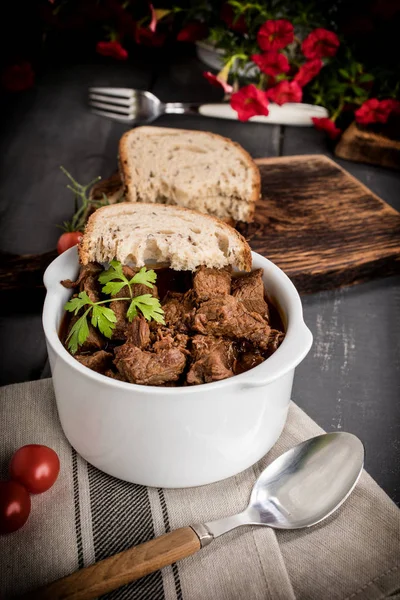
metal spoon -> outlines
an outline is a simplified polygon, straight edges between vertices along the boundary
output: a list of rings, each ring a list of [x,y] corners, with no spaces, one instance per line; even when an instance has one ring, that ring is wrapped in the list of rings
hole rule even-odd
[[[221,535],[237,527],[245,525],[261,525],[281,529],[294,529],[312,526],[332,514],[352,492],[361,474],[364,460],[364,449],[360,440],[352,434],[341,432],[321,435],[301,443],[275,460],[263,471],[253,487],[248,507],[239,514],[209,522],[179,529],[99,562],[51,584],[26,597],[54,600],[61,599],[85,600],[99,596],[195,553]]]

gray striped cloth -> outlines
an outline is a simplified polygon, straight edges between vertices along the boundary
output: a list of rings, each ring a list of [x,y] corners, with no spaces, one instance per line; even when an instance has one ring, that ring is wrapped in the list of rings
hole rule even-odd
[[[179,527],[223,517],[245,508],[254,480],[267,464],[292,446],[321,432],[320,428],[295,405],[291,405],[287,425],[277,444],[258,464],[229,480],[203,487],[181,490],[147,488],[123,482],[106,475],[85,462],[68,443],[59,424],[51,379],[13,385],[0,389],[0,465],[4,479],[11,454],[20,446],[29,443],[42,443],[56,449],[61,461],[61,473],[54,487],[46,493],[32,497],[32,512],[27,524],[19,531],[7,536],[0,536],[0,586],[2,598],[8,598],[54,580],[101,559]],[[400,529],[399,510],[368,475],[364,472],[355,491],[338,512],[323,523],[307,530],[277,532],[268,528],[244,528],[228,533],[197,554],[105,596],[109,600],[290,600],[295,599],[314,600],[400,598],[399,537]]]

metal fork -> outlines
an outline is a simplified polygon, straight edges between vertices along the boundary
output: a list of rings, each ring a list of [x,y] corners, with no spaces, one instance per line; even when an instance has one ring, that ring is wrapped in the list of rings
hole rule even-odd
[[[138,90],[127,88],[101,87],[91,87],[89,91],[89,104],[93,113],[122,122],[140,124],[150,123],[163,114],[200,114],[204,116],[236,120],[238,119],[236,111],[232,109],[228,103],[210,104],[182,103],[163,103],[153,94],[147,91]],[[299,125],[308,126],[312,125],[311,117],[324,117],[328,116],[327,110],[320,106],[296,103],[288,103],[281,106],[269,104],[269,116],[256,116],[251,119],[252,122]]]
[[[89,104],[93,113],[116,120],[131,123],[148,123],[153,121],[163,114],[194,114],[199,112],[199,104],[189,103],[163,103],[154,95],[147,91],[124,88],[102,87],[93,87],[89,89]]]

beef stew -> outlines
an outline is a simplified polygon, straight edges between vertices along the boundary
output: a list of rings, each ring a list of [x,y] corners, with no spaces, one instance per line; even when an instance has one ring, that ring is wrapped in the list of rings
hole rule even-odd
[[[258,269],[248,274],[235,274],[229,269],[215,269],[200,267],[195,273],[173,271],[167,268],[156,269],[158,283],[151,288],[138,284],[133,285],[134,296],[145,293],[159,299],[164,313],[165,324],[147,320],[140,313],[130,322],[126,315],[129,301],[113,299],[127,297],[127,289],[123,288],[111,298],[109,307],[115,314],[116,322],[110,338],[105,337],[89,323],[89,337],[73,356],[81,363],[97,372],[118,380],[142,385],[173,386],[197,385],[225,379],[253,368],[268,358],[281,344],[285,335],[278,311],[268,300],[262,279],[263,271]],[[103,270],[99,264],[91,263],[81,268],[78,279],[74,282],[66,280],[63,285],[74,290],[74,297],[84,290],[94,303],[105,297],[98,279]],[[82,310],[75,315],[66,312],[60,330],[60,339],[68,350],[67,340],[72,328],[81,314]],[[139,270],[123,267],[125,277],[131,277]]]

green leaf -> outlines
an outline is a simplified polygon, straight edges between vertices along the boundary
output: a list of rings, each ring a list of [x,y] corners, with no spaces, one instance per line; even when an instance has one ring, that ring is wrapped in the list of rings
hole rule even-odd
[[[112,332],[115,327],[115,325],[117,318],[113,310],[104,306],[96,305],[93,306],[92,317],[91,322],[93,326],[98,328],[103,335],[108,338],[112,338]]]
[[[164,312],[162,308],[158,299],[149,294],[145,294],[133,298],[128,309],[127,314],[128,320],[131,322],[135,316],[137,316],[139,309],[147,321],[152,319],[161,324],[165,324],[164,317],[163,318]]]
[[[79,346],[83,345],[87,338],[89,334],[89,329],[87,321],[87,316],[91,308],[89,308],[76,322],[72,327],[67,338],[68,348],[73,355],[77,352]]]
[[[136,307],[135,298],[131,301],[126,315],[129,321],[130,322],[134,321],[133,320],[138,314]]]
[[[153,269],[147,270],[146,267],[142,267],[138,273],[131,279],[129,283],[131,284],[133,283],[146,285],[147,287],[152,288],[154,283],[156,282],[157,276]]]
[[[123,272],[121,262],[114,260],[110,262],[110,266],[108,270],[102,272],[99,277],[99,283],[105,284],[112,280],[119,279],[125,281],[128,285],[128,281]]]
[[[121,290],[121,289],[127,285],[127,282],[123,281],[113,282],[109,281],[102,289],[103,294],[109,294],[107,295],[116,296]]]
[[[369,82],[374,80],[374,76],[370,74],[365,73],[359,77],[359,81],[360,83]]]
[[[99,282],[106,285],[102,288],[102,292],[106,294],[114,296],[118,294],[124,286],[128,285],[130,290],[130,283],[126,277],[123,272],[123,267],[119,261],[114,260],[110,262],[110,266],[108,270],[101,273],[99,277]]]
[[[354,86],[353,89],[354,93],[359,97],[365,96],[366,98],[368,94],[364,89],[357,86]]]
[[[346,79],[350,79],[351,77],[349,73],[344,69],[340,69],[338,70],[340,75]]]
[[[78,297],[73,298],[65,304],[64,309],[67,311],[72,312],[76,315],[80,309],[87,305],[92,305],[92,302],[85,291],[79,293]]]

